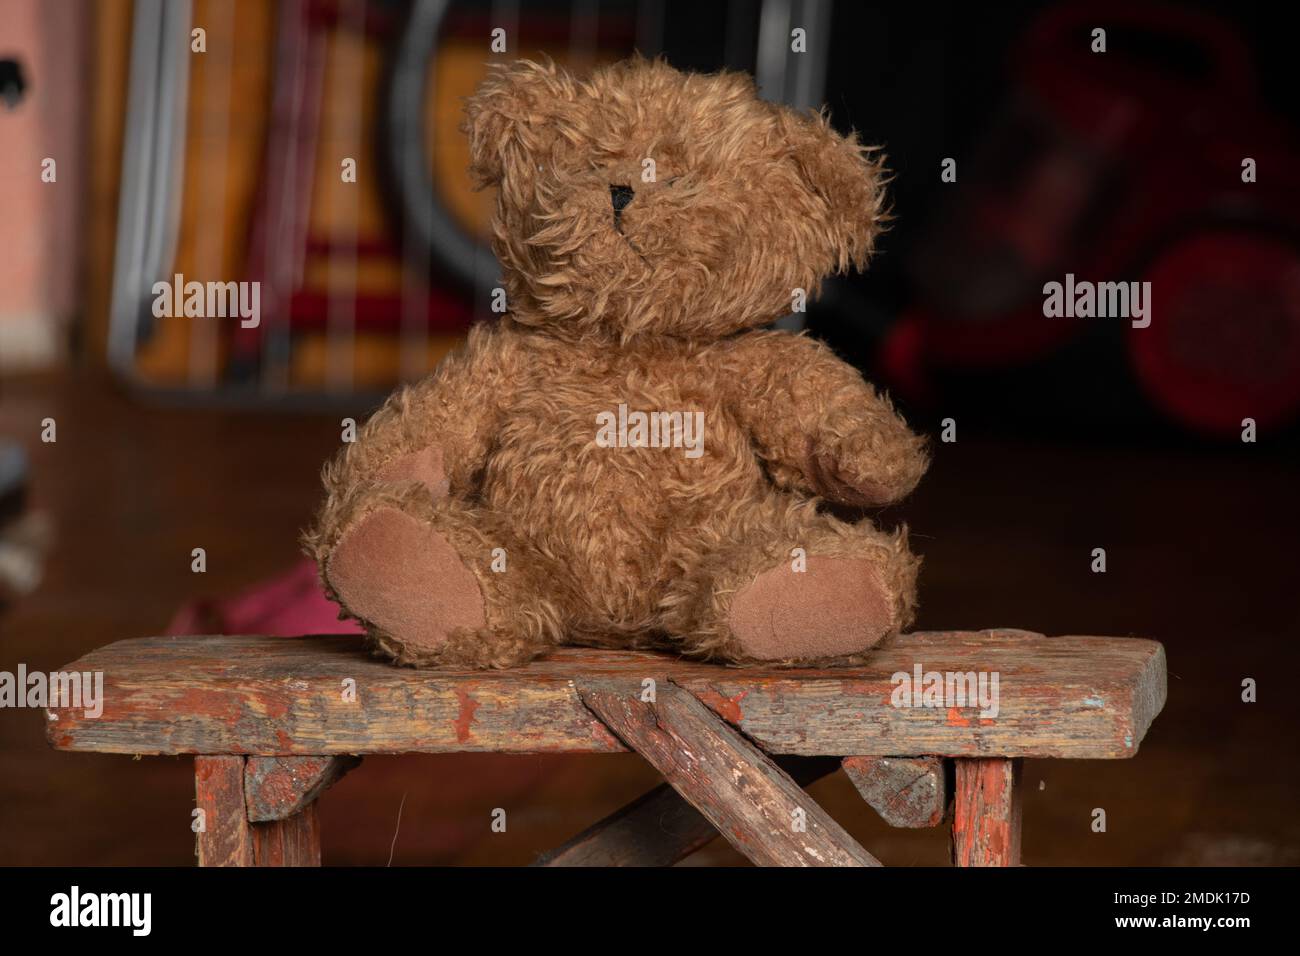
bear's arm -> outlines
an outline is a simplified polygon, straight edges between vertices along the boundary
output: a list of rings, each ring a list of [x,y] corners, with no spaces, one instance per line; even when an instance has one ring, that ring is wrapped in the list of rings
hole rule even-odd
[[[925,439],[912,433],[885,396],[878,394],[855,369],[838,359],[829,348],[805,336],[773,331],[745,334],[727,342],[728,352],[718,381],[727,391],[728,406],[749,431],[774,483],[783,488],[811,491],[837,503],[866,507],[884,506],[902,499],[915,487],[929,464]]]

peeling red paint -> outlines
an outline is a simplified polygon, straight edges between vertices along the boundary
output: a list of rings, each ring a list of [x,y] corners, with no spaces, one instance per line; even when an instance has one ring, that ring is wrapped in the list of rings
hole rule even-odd
[[[460,705],[457,719],[453,722],[458,742],[466,743],[471,735],[471,726],[474,720],[474,714],[480,705],[465,689],[457,688],[456,695]]]
[[[955,864],[959,866],[999,866],[1018,865],[1020,858],[1020,805],[1016,790],[1020,763],[1001,759],[959,760],[956,769],[956,792],[954,801],[953,850]]]
[[[960,711],[956,708],[949,708],[947,712],[947,725],[954,727],[968,727],[972,724],[969,719],[962,717]]]
[[[698,693],[698,698],[722,718],[730,723],[738,725],[744,720],[744,714],[740,704],[748,694],[748,690],[743,691],[731,697],[726,697],[714,688],[710,687],[706,690]]]
[[[866,681],[845,679],[841,681],[841,691],[844,696],[872,696],[881,688]],[[885,701],[888,704],[891,698],[892,690],[886,690]]]
[[[290,712],[290,705],[288,700],[284,698],[272,696],[267,696],[262,699],[263,706],[265,711],[265,716],[270,719],[281,719],[287,717]]]
[[[242,715],[240,701],[237,696],[218,691],[189,687],[178,689],[173,698],[167,702],[166,706],[184,714],[198,714],[220,722],[230,727],[234,727]]]

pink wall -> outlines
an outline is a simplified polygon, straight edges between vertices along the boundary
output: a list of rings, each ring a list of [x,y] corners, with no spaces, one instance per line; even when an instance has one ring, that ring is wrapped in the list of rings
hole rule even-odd
[[[81,218],[84,214],[86,81],[90,6],[80,0],[4,0],[0,5],[0,58],[20,59],[27,82],[27,93],[12,111],[0,102],[0,370],[53,364],[62,357],[68,327],[79,305],[78,261],[82,253]],[[40,164],[46,156],[55,159],[57,182],[43,183]]]

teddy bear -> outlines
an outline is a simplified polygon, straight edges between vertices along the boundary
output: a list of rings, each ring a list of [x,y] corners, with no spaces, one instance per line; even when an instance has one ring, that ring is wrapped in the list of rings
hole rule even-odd
[[[325,501],[304,541],[329,595],[366,628],[372,649],[401,665],[499,669],[522,664],[560,645],[659,650],[732,665],[809,666],[853,660],[912,621],[919,561],[908,549],[906,528],[879,530],[863,513],[907,496],[928,466],[926,446],[880,393],[818,340],[768,328],[831,274],[865,266],[887,217],[880,152],[834,130],[823,112],[801,113],[761,99],[747,74],[680,72],[663,61],[637,57],[578,77],[548,61],[494,66],[464,108],[474,185],[498,190],[490,240],[501,267],[508,313],[477,326],[426,380],[397,390],[324,469]]]

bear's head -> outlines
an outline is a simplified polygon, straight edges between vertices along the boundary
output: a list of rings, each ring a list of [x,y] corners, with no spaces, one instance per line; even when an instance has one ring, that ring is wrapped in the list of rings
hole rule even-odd
[[[827,274],[865,265],[884,218],[882,167],[873,151],[834,130],[822,114],[802,114],[758,98],[752,79],[740,73],[690,74],[640,57],[598,69],[588,78],[578,78],[552,64],[523,61],[494,68],[465,108],[475,186],[500,188],[491,244],[504,269],[509,308],[517,321],[575,334],[602,332],[624,341],[642,333],[709,339],[764,325],[790,312],[799,292],[812,298]]]

